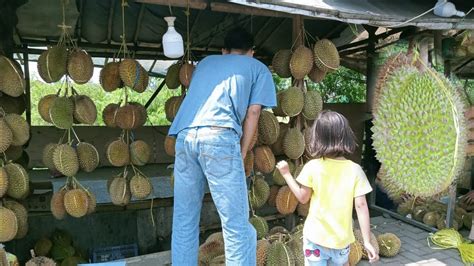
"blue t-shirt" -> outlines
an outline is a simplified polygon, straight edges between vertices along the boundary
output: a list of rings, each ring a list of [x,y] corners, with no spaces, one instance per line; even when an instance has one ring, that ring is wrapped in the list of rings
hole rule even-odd
[[[232,128],[242,136],[242,124],[246,116],[247,108],[251,105],[260,105],[263,107],[272,107],[276,106],[276,96],[275,87],[272,76],[268,68],[261,62],[249,56],[243,55],[228,54],[226,55],[214,55],[204,58],[196,67],[193,73],[191,83],[185,98],[169,130],[169,135],[177,135],[181,130],[192,127],[205,126],[215,126]]]

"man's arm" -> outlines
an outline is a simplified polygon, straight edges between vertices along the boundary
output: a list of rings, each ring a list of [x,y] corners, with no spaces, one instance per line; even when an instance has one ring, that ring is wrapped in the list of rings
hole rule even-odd
[[[241,152],[244,160],[247,153],[247,152],[257,128],[259,118],[261,110],[261,106],[259,105],[250,105],[247,111],[247,112],[243,127],[243,135],[241,139]]]

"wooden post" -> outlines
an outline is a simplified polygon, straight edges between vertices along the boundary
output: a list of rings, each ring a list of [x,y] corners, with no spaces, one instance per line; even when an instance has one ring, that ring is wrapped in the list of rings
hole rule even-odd
[[[434,58],[433,63],[434,61],[435,65],[439,65],[443,64],[442,51],[442,43],[443,31],[439,30],[434,32]]]
[[[304,44],[304,33],[302,32],[303,24],[303,18],[299,15],[295,15],[297,16],[293,17],[292,24],[293,25],[292,30],[292,39],[294,43],[294,48]]]

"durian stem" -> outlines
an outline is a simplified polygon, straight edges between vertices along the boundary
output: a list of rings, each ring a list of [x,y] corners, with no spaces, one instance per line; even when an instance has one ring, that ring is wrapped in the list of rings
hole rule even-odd
[[[150,217],[152,224],[153,228],[156,228],[156,225],[154,220],[153,211],[153,205],[154,199],[153,195],[151,199],[150,210]]]

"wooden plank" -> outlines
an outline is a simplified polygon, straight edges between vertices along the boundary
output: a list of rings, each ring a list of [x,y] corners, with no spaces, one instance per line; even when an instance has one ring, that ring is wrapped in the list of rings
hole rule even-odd
[[[211,10],[217,12],[233,13],[240,14],[256,16],[271,17],[275,17],[290,18],[294,16],[284,12],[275,11],[271,10],[245,6],[236,4],[225,3],[215,2],[211,2]]]
[[[207,8],[208,4],[206,0],[137,0],[134,2],[149,4],[162,5],[166,6],[179,7],[187,7],[189,3],[189,7],[193,9],[198,9],[202,10]]]

